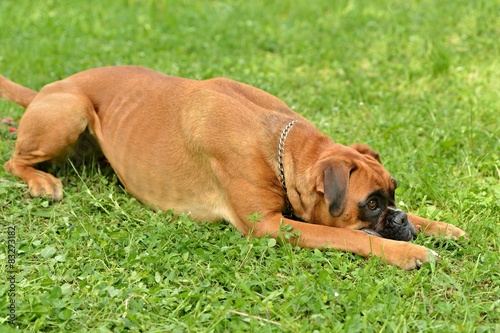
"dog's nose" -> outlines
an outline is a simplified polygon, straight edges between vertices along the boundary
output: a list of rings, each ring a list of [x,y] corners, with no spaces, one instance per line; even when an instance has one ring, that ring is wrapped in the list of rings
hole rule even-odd
[[[394,222],[400,224],[405,224],[408,222],[408,218],[406,213],[400,210],[397,210],[395,215],[394,218]]]
[[[401,210],[394,207],[388,207],[388,213],[386,219],[383,224],[383,228],[376,231],[380,234],[385,238],[407,241],[414,239],[416,235],[416,231],[411,223],[408,218],[407,214]]]

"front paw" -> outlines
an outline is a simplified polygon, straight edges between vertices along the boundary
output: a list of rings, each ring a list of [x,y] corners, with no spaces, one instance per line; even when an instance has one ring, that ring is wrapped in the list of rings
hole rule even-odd
[[[444,236],[449,237],[455,239],[462,237],[469,238],[466,232],[455,226],[444,222],[434,221],[424,218],[408,213],[408,217],[410,221],[414,226],[418,232],[421,232],[426,235],[439,236]]]
[[[422,231],[427,235],[441,236],[450,237],[448,238],[457,239],[462,237],[466,238],[470,238],[469,237],[466,232],[459,228],[447,223],[434,221]]]
[[[383,258],[388,264],[394,265],[404,270],[411,270],[420,268],[422,264],[427,262],[439,260],[439,255],[434,251],[422,246],[412,244],[404,242],[397,242],[398,244],[390,248],[390,253],[386,247],[386,249]]]

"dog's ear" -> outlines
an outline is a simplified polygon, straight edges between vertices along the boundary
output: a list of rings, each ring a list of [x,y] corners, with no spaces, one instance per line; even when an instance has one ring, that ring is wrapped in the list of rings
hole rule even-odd
[[[341,161],[337,161],[333,164],[326,165],[323,169],[323,173],[322,177],[318,177],[316,189],[324,195],[324,199],[329,208],[330,216],[337,217],[343,213],[347,200],[350,174],[354,168],[352,164],[343,160]]]
[[[358,151],[359,153],[372,156],[374,158],[381,164],[382,164],[379,153],[377,152],[369,146],[364,144],[356,143],[349,146],[351,147]]]

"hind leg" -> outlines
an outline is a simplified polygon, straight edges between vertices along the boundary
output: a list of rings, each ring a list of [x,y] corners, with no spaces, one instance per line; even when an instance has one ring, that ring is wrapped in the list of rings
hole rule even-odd
[[[29,190],[33,197],[46,196],[56,201],[61,200],[63,196],[61,181],[50,174],[39,170],[35,167],[42,162],[57,161],[66,156],[78,139],[81,133],[87,128],[93,108],[86,96],[68,93],[56,93],[44,94],[42,90],[32,103],[28,107],[19,124],[17,141],[14,154],[5,165],[5,170],[18,177],[28,184]]]

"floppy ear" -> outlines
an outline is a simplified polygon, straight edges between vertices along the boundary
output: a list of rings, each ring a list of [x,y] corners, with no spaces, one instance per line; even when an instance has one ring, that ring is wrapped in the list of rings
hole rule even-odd
[[[350,173],[353,168],[351,164],[346,161],[338,161],[337,163],[328,165],[323,169],[323,177],[318,179],[317,188],[318,191],[324,194],[325,201],[329,207],[330,214],[334,217],[338,217],[343,213],[347,200]]]
[[[362,154],[364,154],[369,155],[376,159],[380,164],[382,164],[379,153],[374,150],[369,146],[364,144],[363,144],[358,143],[350,145],[350,146]]]

